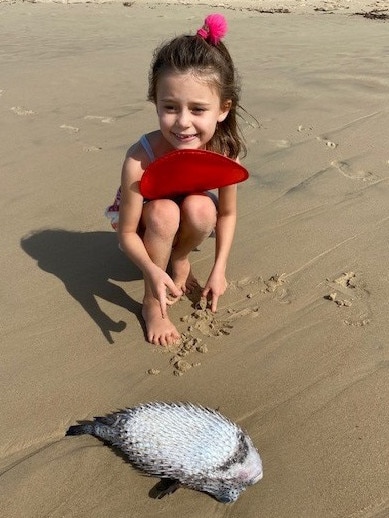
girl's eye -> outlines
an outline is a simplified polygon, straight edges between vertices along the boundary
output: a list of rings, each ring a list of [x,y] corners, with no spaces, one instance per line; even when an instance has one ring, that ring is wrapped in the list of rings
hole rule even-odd
[[[204,112],[205,110],[205,109],[200,107],[196,107],[192,109],[193,112],[199,114]]]

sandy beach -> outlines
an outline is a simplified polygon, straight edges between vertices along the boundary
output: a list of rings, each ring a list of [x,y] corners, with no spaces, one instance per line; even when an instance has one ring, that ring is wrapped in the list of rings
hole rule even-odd
[[[113,517],[348,518],[389,518],[389,301],[389,145],[389,38],[389,20],[368,18],[356,13],[389,14],[387,2],[270,0],[262,2],[225,2],[216,6],[198,2],[56,3],[0,2],[0,130],[2,201],[0,209],[5,228],[1,234],[0,445],[0,507],[3,518]],[[103,216],[119,185],[121,165],[127,148],[143,134],[156,128],[155,107],[146,100],[148,68],[154,47],[176,34],[195,31],[209,12],[222,12],[230,23],[227,44],[242,79],[243,130],[249,151],[243,162],[250,173],[249,180],[239,185],[239,220],[228,270],[229,287],[215,316],[198,309],[186,298],[168,310],[183,336],[182,345],[169,350],[147,344],[140,314],[143,285],[140,273],[118,249],[116,236]],[[112,450],[93,437],[64,437],[69,425],[146,401],[188,401],[216,408],[247,430],[263,459],[265,477],[231,505],[223,505],[205,494],[183,488],[160,501],[149,496],[158,479],[142,476]],[[215,243],[211,237],[192,256],[194,273],[204,283],[212,263]]]

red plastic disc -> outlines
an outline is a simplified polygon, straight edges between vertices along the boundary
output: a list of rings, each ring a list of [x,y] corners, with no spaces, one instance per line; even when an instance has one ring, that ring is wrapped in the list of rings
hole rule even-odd
[[[140,191],[143,197],[150,199],[168,198],[183,194],[195,193],[210,190],[245,181],[249,175],[245,168],[233,160],[214,152],[202,150],[177,150],[165,155],[151,163],[146,169],[140,181]]]

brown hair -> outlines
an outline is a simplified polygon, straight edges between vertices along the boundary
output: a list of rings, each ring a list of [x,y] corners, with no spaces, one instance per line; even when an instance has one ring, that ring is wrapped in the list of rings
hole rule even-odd
[[[190,72],[198,77],[203,78],[217,88],[222,106],[226,101],[231,101],[231,108],[225,120],[217,124],[216,131],[207,145],[207,149],[222,154],[231,158],[237,158],[241,151],[246,152],[246,148],[239,131],[236,111],[239,103],[240,89],[238,77],[231,56],[225,45],[220,41],[215,45],[210,43],[199,35],[192,36],[184,35],[175,38],[159,47],[155,50],[149,73],[149,80],[148,99],[156,104],[157,100],[157,87],[159,78],[167,72],[185,73]]]

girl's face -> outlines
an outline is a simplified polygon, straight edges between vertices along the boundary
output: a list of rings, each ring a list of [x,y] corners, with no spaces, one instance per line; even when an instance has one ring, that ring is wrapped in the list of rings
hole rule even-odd
[[[161,131],[164,138],[173,149],[204,149],[214,134],[217,123],[222,121],[227,117],[231,102],[226,102],[223,107],[218,93],[209,82],[195,77],[190,73],[181,74],[170,72],[160,76],[157,87],[157,100],[156,107]]]

